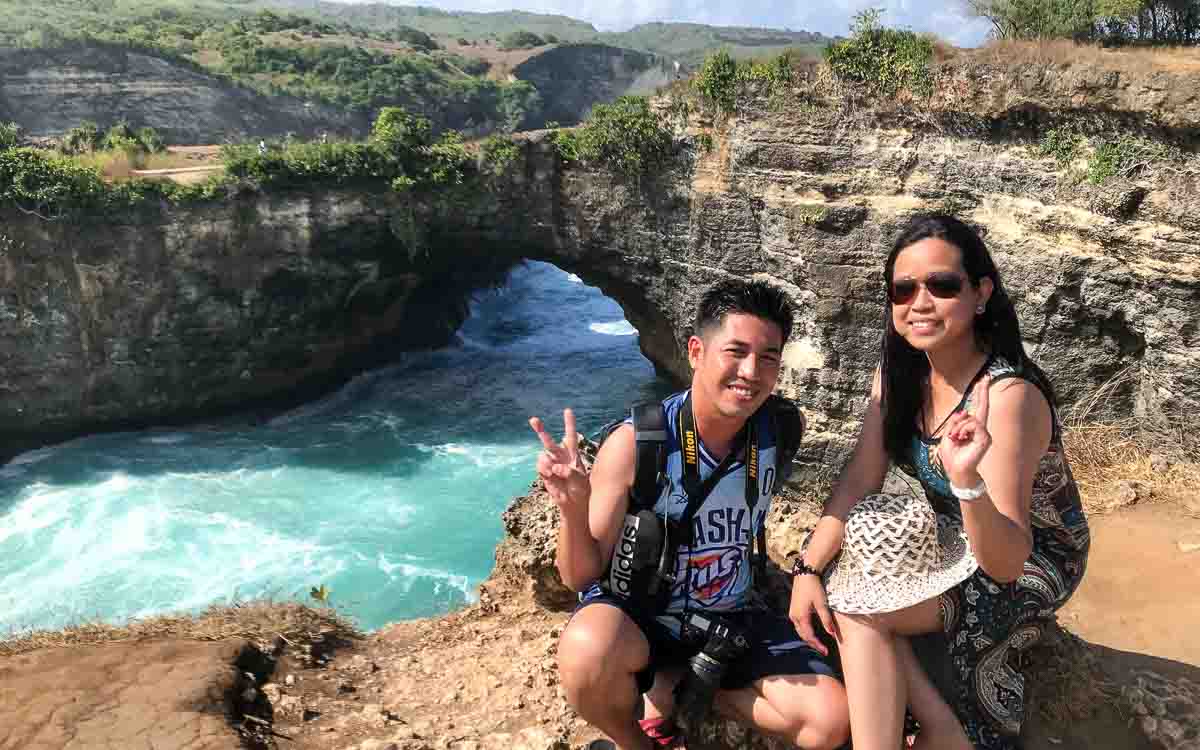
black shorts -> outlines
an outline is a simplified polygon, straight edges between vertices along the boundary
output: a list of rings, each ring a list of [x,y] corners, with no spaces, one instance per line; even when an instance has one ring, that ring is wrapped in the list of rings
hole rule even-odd
[[[748,653],[729,667],[722,679],[722,689],[741,689],[760,679],[771,676],[812,674],[837,677],[827,660],[801,639],[790,620],[773,612],[764,611],[717,613],[721,618],[737,624],[751,633],[751,647]],[[635,676],[640,693],[647,693],[653,685],[656,671],[684,664],[703,648],[703,643],[682,642],[678,634],[678,627],[673,628],[656,618],[647,618],[630,610],[626,601],[603,590],[595,584],[583,593],[575,612],[595,604],[605,604],[617,607],[638,625],[649,643],[650,657],[648,665]]]

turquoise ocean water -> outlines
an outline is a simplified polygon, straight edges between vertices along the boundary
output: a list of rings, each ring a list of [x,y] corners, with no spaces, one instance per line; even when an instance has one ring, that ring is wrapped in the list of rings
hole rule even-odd
[[[633,400],[664,395],[670,389],[638,351],[636,334],[613,301],[553,266],[533,262],[515,269],[504,287],[480,295],[454,346],[406,356],[400,364],[365,373],[325,398],[258,424],[235,418],[191,427],[99,435],[24,454],[0,469],[0,635],[33,627],[56,627],[93,618],[113,621],[261,596],[304,597],[311,586],[326,584],[334,604],[369,630],[395,620],[438,614],[472,601],[475,587],[489,572],[502,531],[500,512],[531,483],[538,444],[525,419],[542,414],[560,435],[562,405],[574,406],[581,430],[590,432],[623,412]]]

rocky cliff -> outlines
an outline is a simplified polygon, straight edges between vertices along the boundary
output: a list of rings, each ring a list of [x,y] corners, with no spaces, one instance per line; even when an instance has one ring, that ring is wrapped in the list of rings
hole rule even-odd
[[[575,44],[554,47],[529,59],[513,70],[513,75],[534,85],[542,96],[541,121],[571,124],[585,119],[594,104],[611,101],[638,85],[648,73],[659,72],[658,78],[665,78],[661,62],[652,54],[598,44]]]
[[[365,116],[285,96],[267,97],[207,73],[203,69],[124,48],[95,43],[74,45],[57,49],[22,49],[0,48],[0,121],[15,121],[33,138],[56,136],[88,119],[106,127],[124,119],[135,127],[151,126],[170,143],[208,144],[293,133],[302,137],[313,137],[324,131],[363,135],[369,124]]]
[[[1195,154],[1195,76],[1158,74],[1143,80],[1029,67],[963,76],[952,70],[927,108],[860,101],[845,93],[818,98],[801,83],[786,97],[748,96],[735,116],[720,122],[692,117],[667,168],[637,180],[562,163],[546,134],[532,133],[507,171],[465,197],[400,199],[385,188],[246,193],[229,203],[167,210],[154,217],[78,228],[13,214],[5,220],[12,243],[3,262],[4,313],[0,318],[0,349],[9,357],[0,402],[8,442],[157,420],[291,391],[299,380],[342,379],[364,361],[338,353],[376,351],[408,335],[417,319],[402,304],[422,280],[450,278],[465,267],[501,268],[523,257],[549,261],[579,275],[618,301],[640,333],[641,348],[656,365],[684,378],[683,349],[692,308],[701,289],[724,275],[762,276],[788,290],[798,312],[779,387],[801,403],[812,425],[802,461],[824,474],[841,463],[876,355],[883,310],[881,267],[889,242],[911,213],[929,209],[952,210],[982,227],[1018,306],[1028,349],[1053,376],[1062,400],[1100,417],[1178,418],[1200,403],[1194,343],[1200,318],[1200,171]],[[1150,157],[1095,184],[1077,174],[1085,166],[1046,155],[1036,147],[1052,127],[1070,125],[1102,137],[1135,137],[1153,146]],[[1032,80],[1061,89],[1054,99]]]

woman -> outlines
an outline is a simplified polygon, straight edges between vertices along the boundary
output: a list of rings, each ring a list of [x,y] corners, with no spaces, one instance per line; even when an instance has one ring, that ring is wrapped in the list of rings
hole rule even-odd
[[[796,568],[789,614],[807,641],[819,643],[810,620],[813,613],[839,640],[855,750],[897,749],[907,706],[922,726],[916,748],[1016,748],[1022,720],[1022,678],[1008,666],[1009,651],[1024,649],[1040,637],[1042,623],[1073,593],[1084,571],[1090,537],[1075,484],[1064,458],[1053,390],[1045,375],[1024,352],[1016,314],[983,241],[970,227],[952,217],[936,214],[917,216],[897,238],[884,270],[888,301],[880,363],[857,446]],[[980,569],[948,592],[884,616],[830,613],[821,574],[841,549],[847,515],[858,500],[879,490],[890,461],[921,484],[935,511],[963,525]],[[956,685],[948,707],[922,670],[905,636],[945,630]]]

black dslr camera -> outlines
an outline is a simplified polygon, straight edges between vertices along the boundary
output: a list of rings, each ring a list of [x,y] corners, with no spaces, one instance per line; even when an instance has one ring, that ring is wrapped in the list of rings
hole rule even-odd
[[[750,642],[746,632],[736,625],[710,614],[690,613],[682,623],[681,638],[686,643],[704,643],[700,651],[688,661],[688,668],[675,690],[675,721],[685,735],[699,726],[710,710],[714,696],[729,666],[745,655],[749,649]]]

